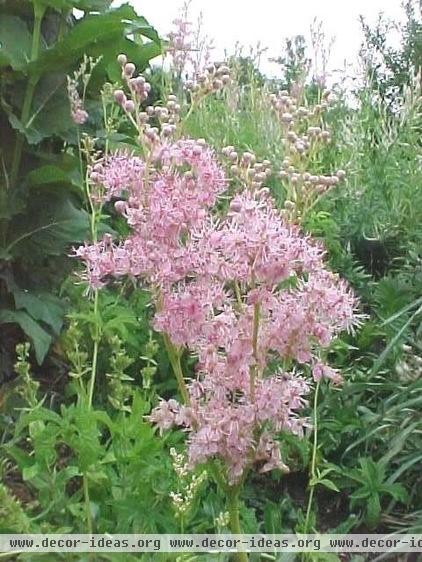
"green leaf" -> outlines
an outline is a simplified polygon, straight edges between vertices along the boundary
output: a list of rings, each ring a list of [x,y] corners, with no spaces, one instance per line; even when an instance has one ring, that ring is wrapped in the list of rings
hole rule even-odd
[[[72,243],[82,242],[87,236],[89,229],[89,216],[87,212],[75,206],[67,193],[59,192],[49,192],[45,190],[30,199],[30,205],[24,219],[19,222],[13,234],[13,240],[7,249],[15,255],[27,256],[29,258],[41,250],[46,255],[61,255],[70,248]]]
[[[333,491],[338,492],[340,491],[336,485],[335,484],[335,483],[328,479],[322,479],[317,482],[317,483]]]
[[[81,10],[88,11],[105,11],[111,4],[113,0],[72,0],[72,7],[77,8]]]
[[[378,494],[374,494],[369,497],[367,503],[366,516],[366,520],[370,528],[374,528],[378,523],[380,518],[381,512],[380,498]]]
[[[64,308],[60,300],[48,293],[41,293],[38,295],[27,291],[19,290],[13,292],[16,309],[24,309],[36,320],[44,322],[51,327],[54,332],[58,335],[63,324]]]
[[[69,137],[70,131],[74,131],[75,125],[71,118],[69,101],[66,91],[66,75],[62,72],[51,72],[41,78],[37,84],[31,106],[31,115],[25,124],[13,113],[12,108],[6,108],[10,125],[16,130],[25,135],[29,144],[37,144],[47,137],[52,136],[65,138]]]
[[[159,36],[155,30],[150,26],[145,18],[138,16],[133,8],[127,4],[102,14],[90,14],[73,27],[66,36],[52,47],[43,51],[36,61],[30,62],[27,67],[29,73],[37,75],[58,70],[63,70],[73,66],[76,60],[86,54],[91,55],[93,46],[96,52],[130,35],[139,33],[154,42],[160,44]]]
[[[58,11],[62,11],[64,9],[70,10],[76,8],[85,11],[103,11],[109,7],[112,0],[35,0],[40,4],[54,9]]]
[[[28,467],[23,468],[22,475],[23,481],[27,481],[32,479],[40,473],[40,466],[36,463]]]
[[[15,70],[20,70],[26,65],[30,58],[32,38],[27,26],[21,19],[15,16],[2,14],[0,20],[0,68],[10,66]]]
[[[121,69],[116,60],[118,53],[125,53],[130,61],[134,63],[138,71],[142,72],[147,67],[150,60],[162,54],[162,49],[160,43],[151,41],[140,45],[131,40],[124,38],[117,42],[107,46],[103,46],[101,52],[100,48],[93,50],[93,55],[98,57],[101,53],[104,58],[105,70],[111,82],[119,82],[121,79]]]
[[[39,185],[63,183],[67,184],[70,182],[77,187],[81,185],[80,171],[76,169],[65,169],[53,164],[49,164],[37,168],[29,173],[27,177],[28,181],[31,185]]]
[[[396,500],[404,503],[408,501],[408,495],[407,491],[403,485],[399,483],[393,484],[387,484],[381,487],[381,492],[388,494]]]
[[[47,353],[52,341],[52,337],[32,318],[25,311],[0,310],[0,323],[9,323],[18,324],[26,335],[30,338],[33,344],[38,365],[42,363]]]

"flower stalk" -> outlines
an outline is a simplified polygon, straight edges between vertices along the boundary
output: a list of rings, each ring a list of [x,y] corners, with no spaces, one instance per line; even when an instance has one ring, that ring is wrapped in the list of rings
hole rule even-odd
[[[229,527],[233,535],[234,534],[241,535],[242,532],[240,524],[239,509],[239,496],[240,490],[239,486],[232,486],[227,489],[226,497],[227,499],[227,508],[229,515]],[[235,562],[248,562],[248,555],[244,552],[237,552],[234,556]]]

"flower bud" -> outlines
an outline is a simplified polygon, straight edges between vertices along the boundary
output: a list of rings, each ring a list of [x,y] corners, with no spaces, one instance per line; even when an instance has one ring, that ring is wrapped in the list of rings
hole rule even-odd
[[[231,154],[230,153],[234,150],[234,147],[232,146],[224,146],[222,150],[222,154],[227,157]]]
[[[133,101],[131,100],[127,100],[124,104],[124,108],[126,112],[131,113],[135,110],[135,105]]]
[[[114,206],[117,213],[122,214],[124,213],[126,209],[126,205],[127,205],[125,201],[119,200],[121,201],[117,201]]]
[[[117,58],[117,63],[118,61],[119,65],[123,67],[127,62],[127,56],[124,54],[119,54]]]
[[[250,163],[255,160],[255,158],[253,154],[249,152],[244,152],[242,156],[242,161],[247,164]]]
[[[241,202],[237,200],[232,200],[229,207],[231,212],[233,212],[237,213],[241,211],[242,205],[241,207]]]
[[[134,64],[132,63],[126,63],[123,68],[123,71],[126,76],[131,77],[132,77],[134,73],[136,68]]]
[[[174,131],[174,125],[170,125],[168,124],[163,126],[161,131],[163,136],[165,137],[169,137]]]
[[[125,102],[126,101],[126,97],[123,91],[121,90],[115,90],[114,93],[114,98],[116,102],[120,105],[123,105]]]

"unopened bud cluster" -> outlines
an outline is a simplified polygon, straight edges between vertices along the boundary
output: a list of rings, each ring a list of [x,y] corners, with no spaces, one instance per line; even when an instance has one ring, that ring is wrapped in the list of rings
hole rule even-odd
[[[280,179],[289,181],[293,186],[297,186],[301,188],[303,195],[306,195],[307,191],[311,189],[320,194],[325,192],[332,187],[337,185],[339,181],[344,179],[346,174],[344,170],[338,170],[335,174],[329,175],[315,175],[308,172],[301,172],[294,166],[291,158],[287,157],[282,161],[282,168],[278,174]]]
[[[114,92],[115,101],[128,113],[133,113],[136,107],[138,106],[147,99],[151,88],[151,86],[142,75],[135,76],[136,66],[132,63],[127,61],[127,58],[125,54],[121,54],[116,58],[122,69],[122,78],[126,83],[132,96],[128,99],[124,91],[119,89]]]
[[[285,89],[277,94],[271,94],[269,97],[271,104],[278,117],[283,129],[284,136],[283,143],[290,153],[301,155],[310,150],[312,145],[319,141],[320,142],[328,143],[331,139],[330,132],[322,126],[322,116],[324,112],[328,107],[328,93],[325,93],[323,101],[313,107],[307,107],[299,105],[298,100],[288,94]]]
[[[252,189],[259,189],[263,188],[264,183],[268,180],[272,173],[271,162],[268,160],[258,161],[254,153],[248,151],[242,152],[237,152],[233,146],[227,146],[222,149],[222,153],[227,159],[229,164],[230,172]]]
[[[188,80],[185,84],[185,88],[195,96],[199,97],[223,90],[224,86],[229,84],[231,80],[230,75],[230,70],[227,65],[218,63],[210,63],[203,72],[197,74],[194,80]]]
[[[282,141],[286,155],[282,163],[278,176],[286,187],[286,198],[284,206],[284,215],[291,220],[302,219],[304,214],[315,202],[322,195],[337,185],[340,181],[345,179],[345,170],[339,170],[330,175],[322,175],[313,173],[307,170],[318,147],[331,142],[331,135],[324,125],[324,113],[329,106],[329,91],[324,91],[321,102],[312,107],[306,107],[300,104],[298,99],[284,90],[276,94],[270,94],[269,99],[281,125]]]
[[[127,61],[126,55],[120,54],[117,59],[122,68],[122,77],[125,81],[128,87],[130,93],[129,98],[121,88],[114,91],[114,99],[122,108],[136,127],[140,134],[141,140],[150,145],[158,144],[161,139],[171,137],[175,132],[180,119],[180,115],[181,107],[175,95],[170,94],[165,106],[156,106],[148,105],[144,110],[141,106],[147,99],[151,89],[150,85],[142,75],[134,76],[136,69],[134,64]]]

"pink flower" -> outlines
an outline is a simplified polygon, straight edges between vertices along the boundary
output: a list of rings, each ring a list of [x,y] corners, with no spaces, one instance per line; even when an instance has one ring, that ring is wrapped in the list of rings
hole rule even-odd
[[[202,142],[184,139],[173,143],[158,141],[150,151],[148,163],[136,155],[117,153],[97,163],[90,174],[103,200],[122,197],[114,206],[127,222],[131,234],[115,244],[109,235],[96,244],[81,246],[75,253],[86,263],[86,275],[92,287],[101,287],[109,277],[127,276],[153,289],[156,308],[153,324],[154,329],[167,335],[174,345],[186,348],[197,360],[194,380],[188,382],[189,406],[178,404],[175,400],[161,401],[148,418],[162,431],[178,425],[186,431],[190,466],[217,458],[225,463],[229,483],[235,483],[255,464],[263,472],[275,469],[285,470],[277,440],[280,431],[302,435],[309,422],[301,416],[309,389],[304,379],[294,373],[274,372],[275,360],[282,359],[294,360],[298,371],[301,364],[311,364],[314,381],[325,377],[337,383],[340,379],[338,373],[320,361],[320,352],[343,330],[351,330],[356,323],[356,300],[344,281],[324,267],[324,248],[294,226],[286,223],[269,196],[246,188],[234,196],[227,212],[216,211],[216,205],[228,184],[212,150]]]

